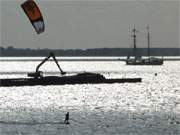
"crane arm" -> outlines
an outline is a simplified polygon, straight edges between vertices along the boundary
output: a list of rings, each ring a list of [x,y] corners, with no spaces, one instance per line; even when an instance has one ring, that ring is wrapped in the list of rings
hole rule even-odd
[[[39,69],[50,57],[53,57],[53,59],[58,67],[60,71],[61,75],[67,74],[60,68],[60,65],[58,63],[57,59],[56,59],[54,54],[51,52],[50,52],[49,56],[44,59],[36,68],[36,72],[34,73],[29,73],[28,76],[37,78],[42,76],[41,74],[41,70],[40,72]]]
[[[60,68],[60,65],[59,65],[57,60],[54,54],[52,53],[50,53],[50,56],[52,56],[55,62],[59,69],[61,73],[61,75],[67,74]]]
[[[36,73],[40,72],[39,71],[39,68],[52,56],[50,55],[44,59],[36,68]]]

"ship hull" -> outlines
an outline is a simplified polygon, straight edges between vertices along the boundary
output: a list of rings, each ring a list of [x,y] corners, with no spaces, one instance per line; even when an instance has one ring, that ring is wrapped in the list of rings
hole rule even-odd
[[[163,65],[163,62],[155,62],[157,63],[153,62],[126,62],[126,65]]]
[[[126,60],[126,65],[163,65],[163,60],[159,59],[150,60],[152,59],[149,60],[145,60],[141,59],[142,60],[138,60],[132,59],[134,60]]]

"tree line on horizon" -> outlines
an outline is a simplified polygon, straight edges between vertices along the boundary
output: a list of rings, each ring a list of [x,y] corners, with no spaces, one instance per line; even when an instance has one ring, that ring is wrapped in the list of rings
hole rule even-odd
[[[134,54],[132,48],[101,48],[83,49],[46,49],[48,48],[42,49],[20,48],[15,48],[12,46],[8,46],[10,47],[0,47],[0,55],[1,57],[6,56],[16,57],[21,56],[29,56],[33,57],[41,56],[45,56],[49,55],[49,52],[53,52],[56,56],[126,56]],[[180,48],[150,48],[150,54],[153,56],[180,56]],[[147,48],[138,48],[137,51],[138,54],[143,56],[147,56]]]

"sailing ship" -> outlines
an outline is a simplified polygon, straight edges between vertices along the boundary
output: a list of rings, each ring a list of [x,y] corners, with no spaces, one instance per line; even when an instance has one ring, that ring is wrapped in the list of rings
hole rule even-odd
[[[143,59],[141,55],[138,55],[136,43],[136,36],[137,38],[136,33],[138,32],[134,26],[134,29],[132,30],[133,34],[133,56],[135,57],[131,58],[130,57],[132,56],[128,55],[130,56],[127,56],[126,64],[129,65],[161,65],[163,64],[163,60],[162,58],[158,58],[150,56],[150,37],[149,26],[147,26],[147,35],[148,45],[147,52],[148,58],[144,59]]]

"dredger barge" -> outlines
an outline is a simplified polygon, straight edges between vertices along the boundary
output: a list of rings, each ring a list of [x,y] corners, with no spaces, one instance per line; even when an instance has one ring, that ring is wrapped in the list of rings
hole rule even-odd
[[[18,78],[4,79],[0,79],[0,87],[4,87],[19,86],[27,86],[46,85],[56,85],[75,84],[91,84],[110,83],[126,83],[126,82],[130,83],[141,82],[142,79],[140,78],[129,78],[111,79],[106,79],[103,75],[95,73],[91,73],[87,72],[81,73],[74,75],[66,75],[65,77],[66,72],[63,71],[60,67],[53,53],[49,53],[51,54],[46,58],[37,66],[36,71],[35,73],[28,73],[28,77],[30,78]],[[61,75],[62,76],[43,76],[42,72],[40,71],[39,70],[40,66],[50,58],[52,56],[57,65],[60,71]]]

